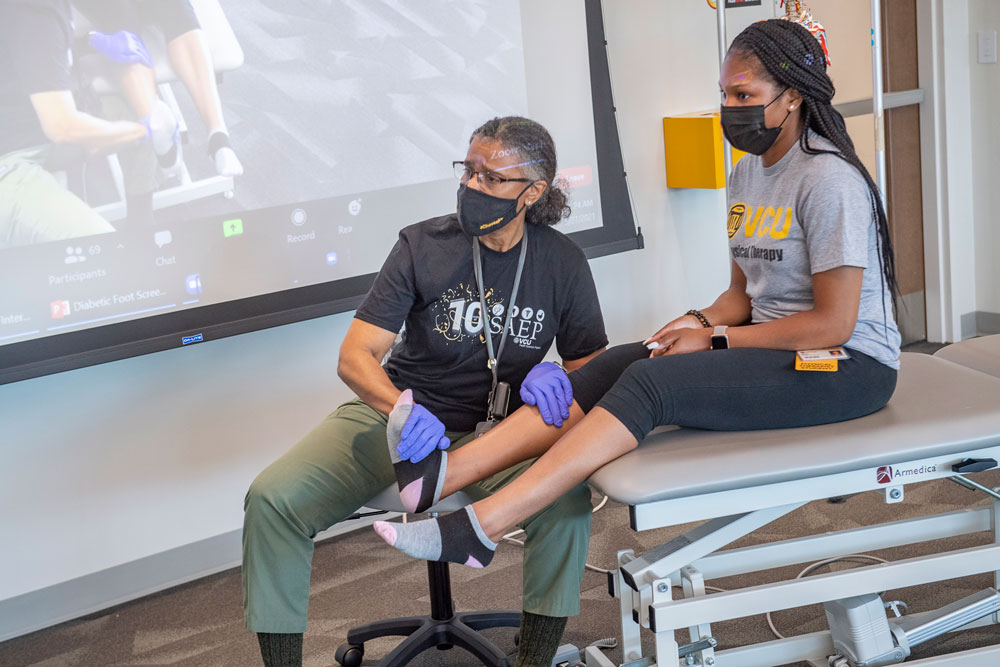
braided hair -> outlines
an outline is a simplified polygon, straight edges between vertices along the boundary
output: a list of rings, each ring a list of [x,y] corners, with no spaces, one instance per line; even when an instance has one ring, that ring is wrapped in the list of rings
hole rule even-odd
[[[752,55],[760,62],[769,76],[780,86],[797,90],[803,96],[801,105],[804,126],[830,141],[836,147],[835,151],[818,149],[809,146],[809,131],[803,131],[798,140],[802,149],[807,154],[833,154],[856,167],[868,185],[873,216],[876,221],[878,250],[883,279],[887,282],[894,301],[899,292],[896,277],[894,256],[885,209],[876,183],[857,155],[853,142],[847,132],[843,116],[830,104],[836,90],[826,70],[827,60],[822,47],[810,31],[795,22],[779,19],[754,22],[735,38],[728,53],[744,57]]]
[[[549,133],[541,124],[523,117],[508,116],[491,119],[475,130],[470,138],[470,143],[477,138],[498,142],[504,149],[516,152],[523,157],[525,176],[533,180],[543,180],[548,185],[540,198],[527,208],[525,219],[527,223],[542,226],[555,225],[561,218],[569,216],[571,211],[565,191],[556,180],[556,152],[554,143]]]

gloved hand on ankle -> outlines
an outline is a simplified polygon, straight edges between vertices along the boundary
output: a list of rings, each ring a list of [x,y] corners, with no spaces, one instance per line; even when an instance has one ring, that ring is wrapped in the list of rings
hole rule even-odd
[[[182,171],[182,163],[180,125],[169,106],[160,99],[156,99],[153,104],[152,110],[149,116],[139,121],[145,126],[157,160],[166,177],[178,177]]]
[[[526,376],[520,388],[520,397],[525,404],[537,407],[545,423],[559,427],[563,426],[563,420],[569,418],[569,408],[572,403],[573,397],[572,387],[564,370],[554,362],[542,362],[533,367]]]
[[[158,156],[166,154],[174,145],[179,143],[180,139],[179,125],[168,105],[158,99],[154,101],[150,115],[140,120],[147,130],[147,134],[152,143],[154,151]]]
[[[451,445],[450,440],[444,436],[445,430],[444,424],[428,410],[421,405],[414,404],[411,412],[401,433],[401,440],[397,448],[397,453],[404,459],[408,459],[414,463],[419,462],[430,454],[436,448],[445,449]]]
[[[93,31],[89,32],[89,44],[97,51],[114,61],[127,64],[141,63],[153,69],[152,58],[142,39],[136,34],[126,30],[122,30],[112,34]]]

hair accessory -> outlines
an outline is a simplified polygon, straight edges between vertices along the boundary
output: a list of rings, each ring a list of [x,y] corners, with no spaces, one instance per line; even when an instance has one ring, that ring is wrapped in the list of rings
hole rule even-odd
[[[821,23],[814,19],[809,9],[802,0],[780,0],[786,11],[786,15],[780,19],[798,23],[807,29],[820,44],[824,53],[827,67],[832,64],[829,54],[825,28]],[[812,54],[807,54],[804,62],[805,66],[812,66],[814,62]]]

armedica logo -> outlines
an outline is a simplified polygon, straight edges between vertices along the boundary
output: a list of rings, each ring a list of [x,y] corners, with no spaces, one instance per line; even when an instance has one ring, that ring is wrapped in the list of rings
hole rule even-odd
[[[876,474],[877,482],[881,484],[887,484],[901,478],[910,478],[936,472],[938,468],[933,464],[910,468],[898,468],[894,469],[890,466],[883,466],[878,468]]]

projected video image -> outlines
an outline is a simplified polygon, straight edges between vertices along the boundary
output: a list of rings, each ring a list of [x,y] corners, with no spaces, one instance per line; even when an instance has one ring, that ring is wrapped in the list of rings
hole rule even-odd
[[[574,215],[560,226],[566,232],[601,226],[589,79],[560,76],[558,64],[532,57],[557,45],[560,53],[586,71],[587,49],[583,2],[343,0],[11,0],[0,8],[0,320],[0,345],[376,272],[403,226],[454,210],[457,185],[450,162],[463,159],[472,130],[492,116],[518,114],[536,118],[553,132]],[[72,133],[65,132],[67,117],[77,125]]]

